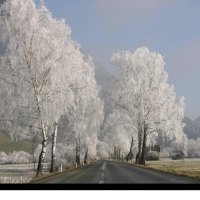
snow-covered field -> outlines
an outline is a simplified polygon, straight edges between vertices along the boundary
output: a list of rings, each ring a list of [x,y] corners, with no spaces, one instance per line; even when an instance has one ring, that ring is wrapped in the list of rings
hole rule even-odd
[[[36,172],[34,169],[34,164],[32,163],[28,164],[6,164],[0,165],[0,183],[27,183],[31,181],[35,176]],[[44,174],[46,170],[47,171],[48,164],[46,164],[44,170]],[[36,163],[35,168],[37,168],[37,164]]]

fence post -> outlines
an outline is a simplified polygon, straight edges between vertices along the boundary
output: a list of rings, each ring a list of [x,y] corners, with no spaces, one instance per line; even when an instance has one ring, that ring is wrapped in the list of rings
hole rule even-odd
[[[60,170],[62,173],[62,162],[60,165]]]

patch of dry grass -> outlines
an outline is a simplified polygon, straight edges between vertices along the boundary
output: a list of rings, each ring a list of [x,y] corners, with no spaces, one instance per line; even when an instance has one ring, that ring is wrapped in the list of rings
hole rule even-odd
[[[172,173],[178,175],[186,176],[189,177],[194,178],[198,180],[200,180],[200,159],[192,159],[176,160],[164,159],[166,160],[154,161],[147,161],[146,163],[146,167],[149,168],[155,169],[161,171]]]
[[[36,172],[34,169],[34,164],[32,163],[29,163],[25,164],[4,164],[0,165],[0,184],[3,183],[28,183],[35,177],[36,173]],[[47,170],[48,165],[46,164],[45,163],[44,170],[45,172],[43,173],[47,174],[48,173]],[[37,168],[37,165],[36,166]]]

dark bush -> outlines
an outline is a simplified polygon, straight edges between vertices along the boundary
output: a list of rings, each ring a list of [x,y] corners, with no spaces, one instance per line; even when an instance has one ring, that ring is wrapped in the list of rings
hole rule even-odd
[[[159,160],[159,153],[155,151],[150,151],[152,152],[148,152],[146,156],[146,160],[148,161],[152,161]]]

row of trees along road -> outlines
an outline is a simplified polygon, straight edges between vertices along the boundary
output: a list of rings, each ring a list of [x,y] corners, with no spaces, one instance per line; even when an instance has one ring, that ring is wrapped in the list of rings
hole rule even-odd
[[[94,65],[92,58],[81,53],[79,45],[71,39],[71,30],[64,20],[56,20],[42,3],[38,8],[32,0],[6,0],[0,7],[0,101],[0,115],[1,129],[8,133],[12,138],[16,134],[22,137],[39,135],[41,139],[41,150],[38,161],[37,176],[42,174],[44,162],[48,154],[48,146],[51,146],[51,164],[50,171],[54,172],[56,159],[58,155],[68,161],[72,155],[75,159],[76,165],[80,165],[82,157],[85,164],[97,155],[102,157],[112,155],[119,159],[124,158],[128,161],[132,159],[136,150],[136,163],[145,164],[146,147],[151,144],[156,144],[159,139],[166,139],[168,143],[173,144],[180,148],[185,148],[187,139],[183,132],[184,98],[180,97],[177,101],[173,86],[168,83],[168,76],[164,69],[165,64],[161,55],[150,51],[146,48],[139,48],[133,53],[126,51],[113,54],[111,60],[119,69],[119,73],[116,77],[115,87],[110,96],[113,105],[111,113],[104,120],[104,105],[98,95],[99,91],[95,78]]]
[[[91,57],[84,56],[80,51],[78,44],[72,41],[70,36],[71,32],[70,28],[65,24],[64,20],[58,20],[53,18],[51,14],[44,5],[36,6],[33,0],[7,0],[0,6],[0,43],[3,48],[0,59],[1,102],[1,118],[2,126],[6,129],[10,128],[10,132],[15,132],[17,129],[21,134],[36,133],[40,135],[42,139],[42,146],[37,169],[37,176],[43,173],[42,172],[47,150],[47,143],[52,136],[52,148],[51,171],[55,170],[54,169],[56,146],[60,117],[64,115],[68,116],[73,128],[73,139],[71,143],[75,141],[74,145],[81,147],[80,143],[85,146],[86,153],[85,158],[85,162],[87,162],[87,156],[96,154],[94,147],[97,141],[97,133],[103,117],[103,104],[98,95],[98,89],[94,76],[94,65]],[[77,164],[81,164],[78,159],[80,153],[80,147],[77,152]]]
[[[148,145],[156,144],[158,138],[164,138],[181,146],[180,148],[184,149],[186,142],[186,136],[183,132],[183,125],[182,120],[184,116],[183,109],[184,111],[184,98],[180,97],[177,101],[173,86],[168,83],[168,76],[164,69],[165,64],[161,55],[154,52],[150,52],[146,47],[137,49],[134,53],[128,51],[115,53],[111,59],[114,64],[119,67],[119,73],[116,78],[115,89],[111,93],[111,99],[113,103],[113,111],[107,118],[104,127],[102,139],[106,145],[107,141],[109,141],[108,148],[111,155],[114,147],[114,155],[117,147],[121,153],[126,153],[126,161],[133,159],[133,150],[137,151],[135,163],[145,165],[145,158],[147,146]],[[111,140],[113,145],[110,144]]]

